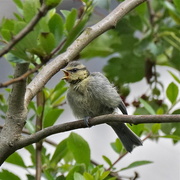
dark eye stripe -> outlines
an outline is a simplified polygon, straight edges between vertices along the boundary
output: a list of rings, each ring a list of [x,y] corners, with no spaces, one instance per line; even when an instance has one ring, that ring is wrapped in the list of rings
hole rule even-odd
[[[80,70],[85,70],[87,68],[83,67],[85,68],[79,68],[81,69],[75,68],[68,70],[70,72],[76,72]]]

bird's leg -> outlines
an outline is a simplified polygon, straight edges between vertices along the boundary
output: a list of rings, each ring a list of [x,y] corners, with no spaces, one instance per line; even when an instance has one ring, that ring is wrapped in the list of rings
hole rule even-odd
[[[91,127],[89,125],[89,121],[90,117],[88,116],[83,119],[87,127]]]

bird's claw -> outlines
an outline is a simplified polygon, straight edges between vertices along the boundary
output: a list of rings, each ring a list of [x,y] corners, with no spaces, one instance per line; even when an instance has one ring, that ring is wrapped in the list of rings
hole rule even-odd
[[[90,127],[89,122],[90,117],[86,117],[83,119],[87,127]]]

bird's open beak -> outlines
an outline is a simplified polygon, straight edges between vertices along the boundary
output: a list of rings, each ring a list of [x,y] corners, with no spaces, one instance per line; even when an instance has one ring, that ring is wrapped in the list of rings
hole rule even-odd
[[[64,74],[64,75],[65,76],[60,79],[65,80],[69,79],[69,72],[67,70],[63,69],[62,70]]]

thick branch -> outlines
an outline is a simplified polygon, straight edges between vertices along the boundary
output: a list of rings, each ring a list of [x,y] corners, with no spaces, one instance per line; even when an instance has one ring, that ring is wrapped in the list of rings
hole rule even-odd
[[[135,124],[148,123],[165,123],[180,122],[180,115],[114,115],[110,114],[112,115],[105,115],[93,118],[89,120],[89,125],[92,126],[93,126],[114,121],[114,122],[125,123]],[[84,128],[88,128],[87,127],[84,122],[84,120],[79,120],[77,121],[71,122],[57,125],[50,127],[44,129],[23,139],[16,143],[15,148],[18,149],[22,148],[33,143],[37,142],[42,139],[47,137],[48,136],[58,133],[60,133],[76,129]]]
[[[93,40],[100,35],[110,29],[116,26],[117,22],[122,19],[123,15],[124,16],[134,8],[142,3],[146,1],[147,0],[127,0],[125,1],[124,1],[107,16],[99,22],[96,24],[86,29],[69,47],[66,52],[58,56],[51,62],[47,65],[43,67],[43,68],[40,72],[29,85],[28,84],[27,91],[25,96],[25,100],[26,106],[27,106],[32,98],[37,94],[37,92],[41,90],[51,77],[55,74],[62,68],[67,65],[67,63],[75,58],[81,51],[84,48]]]
[[[12,90],[9,97],[9,103],[5,124],[0,134],[0,157],[1,161],[5,160],[12,152],[14,152],[12,147],[13,147],[16,142],[18,141],[21,136],[21,131],[24,126],[27,114],[27,110],[24,106],[24,98],[26,86],[26,82],[27,81],[23,80],[13,84]],[[28,68],[29,64],[17,64],[15,68],[14,78],[16,78],[20,76],[26,72]]]
[[[18,42],[26,35],[31,31],[41,18],[47,13],[48,9],[48,7],[43,3],[40,9],[39,10],[38,14],[34,17],[26,27],[20,31],[17,35],[13,37],[11,41],[0,51],[0,57],[2,56],[11,50],[14,45]]]

